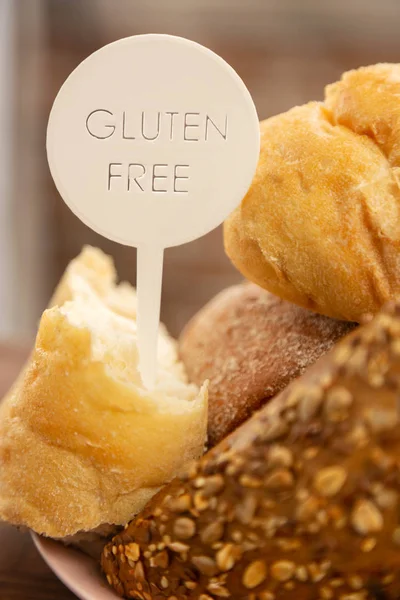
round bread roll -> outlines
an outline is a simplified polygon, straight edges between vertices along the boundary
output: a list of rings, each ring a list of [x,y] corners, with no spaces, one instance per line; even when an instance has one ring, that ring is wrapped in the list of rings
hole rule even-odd
[[[400,438],[399,398],[400,385],[400,302],[390,305],[370,323],[357,329],[237,430],[193,465],[183,477],[166,486],[134,521],[104,548],[102,566],[109,583],[125,598],[200,600],[224,598],[257,600],[394,600],[400,597]]]
[[[139,374],[135,310],[135,291],[126,285],[115,285],[116,274],[112,262],[98,250],[87,248],[68,268],[52,300],[53,307],[43,313],[34,349],[29,362],[15,385],[0,407],[0,518],[13,524],[28,527],[40,534],[55,538],[68,538],[67,542],[82,541],[110,530],[109,525],[125,525],[162,486],[178,474],[183,466],[203,453],[207,426],[207,390],[188,383],[182,363],[178,360],[176,342],[161,327],[158,342],[158,380],[151,392],[144,388]],[[92,532],[89,537],[70,538],[79,532]]]
[[[341,81],[327,88],[325,103],[311,103],[291,110],[261,123],[261,155],[254,180],[242,203],[226,221],[224,232],[226,252],[236,266],[246,277],[284,299],[329,316],[359,322],[365,314],[374,314],[385,301],[400,292],[400,171],[400,65],[386,65],[368,67],[344,74]]]
[[[208,438],[209,446],[213,446],[244,421],[257,409],[280,391],[322,355],[328,351],[335,342],[352,329],[355,325],[316,314],[280,299],[252,283],[244,283],[228,288],[220,293],[196,314],[185,328],[179,340],[179,352],[190,381],[200,385],[207,379],[209,380],[209,405]]]

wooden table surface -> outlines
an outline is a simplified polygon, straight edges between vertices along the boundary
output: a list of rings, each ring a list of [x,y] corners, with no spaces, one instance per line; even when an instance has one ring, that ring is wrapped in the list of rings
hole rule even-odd
[[[75,596],[57,579],[44,562],[36,550],[30,537],[29,533],[22,533],[5,524],[0,523],[0,600],[76,600]],[[2,398],[17,375],[27,355],[27,350],[10,344],[0,344],[0,393]]]

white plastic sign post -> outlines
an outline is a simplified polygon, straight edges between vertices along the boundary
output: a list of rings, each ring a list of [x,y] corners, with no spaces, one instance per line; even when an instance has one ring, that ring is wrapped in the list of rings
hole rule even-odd
[[[234,70],[216,54],[196,43],[179,37],[152,34],[126,38],[105,46],[84,60],[67,79],[57,95],[50,115],[47,133],[47,153],[52,176],[62,197],[70,208],[86,225],[107,238],[137,248],[138,338],[141,375],[146,386],[151,387],[155,382],[157,336],[159,321],[164,248],[186,243],[205,234],[220,224],[240,202],[251,183],[259,155],[259,125],[256,110],[248,90]]]

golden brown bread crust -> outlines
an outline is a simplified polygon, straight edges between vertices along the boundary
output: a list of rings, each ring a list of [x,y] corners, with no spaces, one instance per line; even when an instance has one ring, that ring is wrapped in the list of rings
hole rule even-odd
[[[259,408],[280,391],[331,348],[333,344],[351,330],[355,325],[316,314],[282,300],[252,283],[245,283],[225,289],[197,313],[185,328],[179,340],[179,352],[190,380],[199,385],[209,379],[209,406],[208,437],[209,447],[213,446],[248,418]]]
[[[248,421],[191,467],[184,478],[165,487],[136,519],[104,549],[102,566],[108,580],[121,595],[148,600],[165,598],[190,599],[246,598],[253,600],[392,600],[400,598],[400,428],[398,399],[400,388],[400,301],[389,305],[370,323],[357,329]]]
[[[367,135],[377,144],[384,154],[392,167],[400,167],[400,114],[398,97],[400,82],[400,64],[379,64],[372,67],[366,67],[344,73],[340,82],[327,86],[325,93],[325,104],[332,114],[335,123],[345,126],[360,135]]]
[[[400,65],[376,65],[345,74],[341,81],[327,88],[325,103],[312,103],[296,108],[261,123],[261,150],[259,163],[253,183],[241,204],[227,220],[224,231],[226,252],[238,269],[249,279],[285,299],[329,316],[359,322],[365,314],[377,312],[382,304],[400,291],[400,192],[399,188],[400,144]]]
[[[155,387],[150,393],[142,387],[137,365],[136,325],[134,319],[136,293],[131,287],[115,285],[116,274],[111,260],[96,249],[86,249],[68,268],[52,300],[53,307],[43,313],[33,352],[19,379],[0,406],[0,519],[54,538],[67,538],[68,543],[77,542],[69,536],[110,524],[124,525],[139,511],[159,488],[179,473],[182,465],[203,454],[207,423],[207,405],[206,390],[198,392],[196,386],[188,385],[182,364],[178,361],[175,342],[161,328],[158,343],[158,379]]]

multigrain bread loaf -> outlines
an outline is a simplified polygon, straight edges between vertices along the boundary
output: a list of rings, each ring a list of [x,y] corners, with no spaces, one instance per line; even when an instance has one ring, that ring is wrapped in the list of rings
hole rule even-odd
[[[399,302],[389,304],[369,323],[359,328],[341,341],[324,357],[224,441],[191,466],[185,475],[164,488],[132,523],[106,546],[102,558],[102,566],[109,582],[121,596],[159,600],[166,598],[211,600],[221,598],[264,600],[397,600],[400,596],[400,428],[398,397],[400,390],[400,306]]]
[[[400,64],[381,64],[345,73],[339,82],[326,87],[325,103],[314,102],[261,122],[261,148],[259,164],[252,184],[241,204],[227,220],[224,231],[226,252],[243,275],[284,299],[333,317],[359,322],[363,315],[376,312],[384,302],[400,291],[400,102]]]
[[[126,284],[121,287],[115,284],[116,275],[111,260],[95,249],[88,249],[69,266],[52,300],[53,307],[44,312],[31,358],[22,375],[0,407],[0,518],[18,526],[26,526],[41,534],[70,541],[73,534],[91,531],[90,538],[109,529],[108,524],[124,525],[160,487],[177,475],[184,464],[202,454],[206,438],[207,416],[207,390],[188,383],[183,366],[178,360],[175,343],[161,327],[158,342],[158,378],[155,388],[150,392],[144,389],[139,375],[135,314],[135,291]]]
[[[238,426],[331,348],[333,344],[355,327],[355,325],[316,314],[280,299],[252,283],[245,283],[225,289],[197,313],[185,328],[179,339],[179,352],[190,380],[199,385],[209,379],[209,400],[208,445],[212,447]]]

